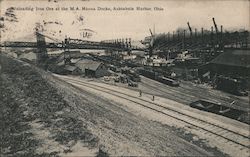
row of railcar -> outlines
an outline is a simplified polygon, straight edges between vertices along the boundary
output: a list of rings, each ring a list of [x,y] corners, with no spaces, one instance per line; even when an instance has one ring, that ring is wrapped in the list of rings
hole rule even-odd
[[[135,82],[140,82],[141,80],[140,76],[138,75],[140,74],[138,74],[133,70],[127,68],[123,68],[122,70],[121,68],[121,72],[122,74],[126,74],[129,78],[131,80]]]
[[[109,69],[113,71],[114,72],[121,72],[121,69],[116,66],[112,65],[109,65]]]
[[[220,90],[221,90],[237,95],[242,96],[246,96],[248,95],[247,90],[247,82],[244,80],[237,79],[223,76],[217,76],[215,82],[216,88]]]
[[[217,114],[225,116],[242,122],[250,124],[248,123],[250,123],[247,115],[249,114],[245,111],[240,110],[236,109],[233,108],[229,106],[225,106],[217,102],[215,102],[208,100],[201,99],[201,100],[196,101],[189,104],[191,108],[192,107],[201,110]]]
[[[155,72],[151,70],[148,70],[142,69],[138,72],[140,72],[140,74],[146,77],[160,82],[170,86],[177,87],[179,86],[179,82],[171,78],[165,77],[161,75],[157,72]]]
[[[162,83],[166,84],[170,86],[177,87],[179,86],[179,83],[177,81],[166,77],[161,76],[157,78],[158,81]]]

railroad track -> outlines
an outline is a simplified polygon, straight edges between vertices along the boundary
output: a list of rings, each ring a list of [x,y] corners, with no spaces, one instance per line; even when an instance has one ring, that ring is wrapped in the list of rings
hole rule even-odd
[[[168,96],[169,98],[170,99],[176,101],[177,98],[178,102],[185,103],[185,104],[191,102],[196,99],[197,99],[196,97],[183,93],[182,93],[179,91],[168,88],[167,89],[163,86],[168,86],[164,84],[160,86],[162,87],[166,90],[164,90],[157,88],[157,92],[158,91],[162,93],[161,97],[164,96]],[[151,89],[155,89],[156,87],[152,85],[148,84],[145,82],[141,82],[142,85]],[[186,101],[183,101],[183,97],[185,97]],[[177,88],[181,88],[179,87],[174,87]],[[158,86],[160,85],[155,85]]]
[[[157,89],[160,91],[168,94],[169,95],[174,96],[174,98],[177,98],[181,100],[180,102],[184,102],[188,104],[194,101],[195,100],[202,99],[206,99],[212,96],[210,94],[205,96],[200,95],[198,94],[202,91],[194,91],[188,90],[181,86],[183,85],[181,83],[180,87],[174,87],[174,88],[156,81],[157,82],[152,82],[156,80],[152,80],[148,85],[146,82],[140,82],[148,87],[155,88],[155,86],[160,86],[165,90]],[[183,97],[185,97],[186,101],[183,101]],[[225,103],[227,102],[223,100],[223,103]],[[153,84],[154,85],[151,85],[149,84]],[[145,79],[150,79],[148,78],[147,78]],[[174,100],[176,99],[172,99]],[[177,93],[179,94],[176,94]]]
[[[156,80],[152,80],[151,83],[152,84],[156,85],[154,86],[160,86],[167,90],[159,90],[170,94],[172,94],[168,92],[172,92],[177,93],[180,95],[184,96],[190,100],[192,100],[189,103],[193,101],[195,97],[195,99],[206,99],[210,97],[214,98],[218,101],[222,102],[223,104],[227,104],[231,103],[231,102],[236,99],[233,99],[221,97],[215,93],[209,92],[203,93],[206,95],[199,95],[200,92],[204,92],[198,89],[198,87],[193,89],[196,89],[193,91],[186,88],[184,88],[188,86],[189,85],[181,83],[180,87],[174,87],[176,88],[168,87],[170,86],[163,84],[165,85],[160,84],[160,82],[152,82]],[[156,88],[153,86],[148,84],[149,88],[150,86]],[[147,79],[150,79],[146,77],[144,77]],[[146,84],[145,82],[144,84]]]
[[[196,89],[195,91],[189,90],[186,88],[187,86],[185,83],[182,87],[183,83],[180,87],[174,87],[174,88],[164,84],[160,84],[160,82],[152,82],[155,80],[151,80],[147,78],[146,77],[147,80],[142,81],[141,84],[151,89],[157,89],[157,91],[163,93],[160,97],[166,97],[172,100],[182,103],[187,104],[187,105],[196,100],[203,99],[205,99],[210,100],[215,102],[219,102],[224,106],[230,107],[230,103],[234,102],[232,101],[236,101],[235,104],[237,106],[231,106],[235,109],[238,109],[244,111],[245,111],[246,108],[242,109],[243,108],[238,106],[245,104],[244,100],[242,100],[238,98],[235,96],[227,98],[223,97],[225,96],[216,95],[216,92],[211,92],[214,90],[209,90],[208,94],[207,92],[199,91],[199,87],[195,87]],[[247,108],[246,112],[249,112],[250,110]],[[160,89],[156,87],[161,87],[161,89]],[[174,94],[174,93],[178,93],[179,94]],[[203,93],[202,95],[199,93]],[[242,123],[246,123],[248,122],[244,122]]]
[[[227,143],[236,147],[240,147],[240,150],[246,150],[248,153],[250,148],[249,143],[250,139],[249,135],[246,135],[226,128],[217,124],[212,123],[187,114],[181,112],[176,110],[176,109],[171,108],[155,103],[151,101],[145,100],[141,98],[115,90],[105,87],[90,83],[89,82],[81,81],[69,78],[60,78],[63,80],[75,86],[80,85],[99,91],[106,93],[134,103],[138,105],[142,106],[146,108],[162,114],[172,118],[179,121],[183,122],[189,125],[198,129],[204,133],[213,135],[213,136],[217,138],[214,140],[218,140],[222,139]]]

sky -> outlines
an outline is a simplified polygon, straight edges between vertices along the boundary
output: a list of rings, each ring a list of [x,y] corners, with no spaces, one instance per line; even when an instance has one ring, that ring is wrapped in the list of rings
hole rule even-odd
[[[35,40],[34,35],[34,28],[36,27],[36,23],[40,23],[44,29],[43,33],[58,39],[62,39],[66,37],[84,39],[81,34],[87,30],[91,29],[92,37],[87,39],[96,41],[112,39],[131,38],[134,40],[143,40],[145,37],[150,35],[149,28],[155,28],[155,33],[173,32],[178,28],[188,29],[187,22],[189,22],[192,28],[196,28],[200,30],[202,26],[205,29],[210,29],[213,24],[212,18],[214,17],[218,26],[223,25],[223,28],[228,30],[237,29],[249,29],[250,27],[249,15],[250,1],[246,0],[221,0],[217,1],[213,0],[182,0],[174,1],[170,0],[164,1],[161,0],[157,1],[150,0],[142,1],[138,0],[122,1],[93,1],[77,0],[73,1],[61,0],[42,0],[30,1],[26,0],[16,1],[4,0],[0,2],[0,14],[7,19],[5,16],[6,9],[10,7],[21,8],[25,8],[26,10],[13,10],[18,22],[15,22],[6,20],[2,21],[5,28],[1,30],[1,41],[16,40]],[[133,7],[135,10],[131,11],[117,11],[113,10],[113,7]],[[142,7],[151,8],[151,11],[136,10],[136,6],[137,7]],[[87,11],[81,10],[82,7],[95,8],[95,11]],[[68,10],[62,10],[62,7],[70,9],[69,7],[79,8],[79,10],[72,11]],[[111,10],[105,11],[96,10],[99,8],[111,8]],[[154,7],[162,8],[163,10],[155,12]],[[44,8],[44,10],[36,10],[36,7],[40,8]],[[27,10],[27,8],[33,8],[33,11]],[[55,9],[53,10],[45,10],[49,8]],[[60,10],[54,10],[59,7]],[[50,22],[55,22],[53,23],[47,24]]]

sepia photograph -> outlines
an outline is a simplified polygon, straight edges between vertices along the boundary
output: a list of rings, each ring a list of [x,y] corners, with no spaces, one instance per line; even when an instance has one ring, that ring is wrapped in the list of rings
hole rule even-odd
[[[250,157],[250,0],[112,0],[0,0],[0,125],[1,129],[0,140],[0,157],[100,157],[133,156],[150,157],[154,156],[175,157]]]

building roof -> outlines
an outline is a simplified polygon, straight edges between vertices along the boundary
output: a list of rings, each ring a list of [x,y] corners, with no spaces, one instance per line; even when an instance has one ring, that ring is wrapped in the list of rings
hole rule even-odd
[[[71,58],[70,62],[74,64],[78,62],[78,61],[82,59],[80,58],[76,58],[78,59]]]
[[[78,68],[74,66],[66,65],[64,69],[72,72]]]
[[[65,64],[64,61],[65,60],[63,60],[59,62],[58,61],[57,66],[61,66]]]
[[[99,68],[98,67],[103,63],[99,62],[98,62],[91,60],[81,59],[83,60],[79,60],[75,65],[77,67],[78,67],[83,70],[88,69],[95,71]]]
[[[66,58],[70,58],[68,57],[73,58],[79,58],[83,56],[84,55],[86,54],[84,54],[79,51],[75,51],[71,50],[72,51],[66,51],[64,55],[64,52],[60,53],[60,56],[58,56],[57,61],[58,62],[62,62],[60,61],[64,60],[64,56]]]
[[[227,50],[211,61],[210,63],[214,64],[218,64],[232,66],[243,67],[250,68],[250,50]]]
[[[24,53],[19,56],[19,58],[25,58],[29,60],[36,60],[37,58],[37,54],[33,52],[28,52],[30,53]]]

